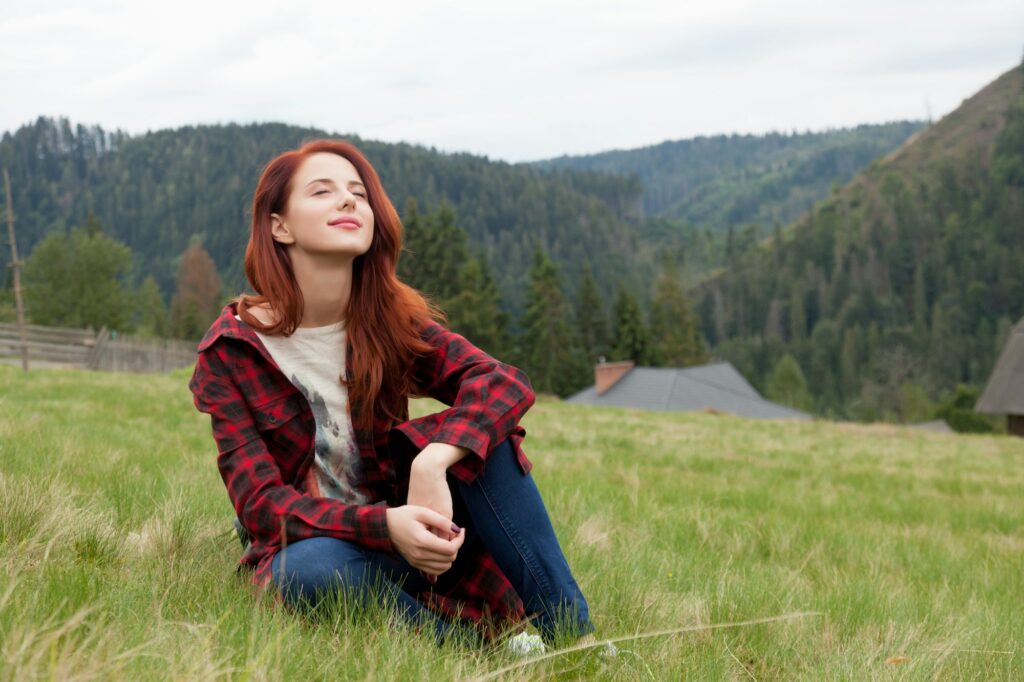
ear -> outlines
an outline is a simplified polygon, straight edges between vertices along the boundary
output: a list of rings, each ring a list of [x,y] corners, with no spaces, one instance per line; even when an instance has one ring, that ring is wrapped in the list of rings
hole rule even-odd
[[[291,244],[295,243],[295,239],[287,225],[279,214],[272,213],[270,217],[271,221],[271,233],[274,240],[284,244]]]

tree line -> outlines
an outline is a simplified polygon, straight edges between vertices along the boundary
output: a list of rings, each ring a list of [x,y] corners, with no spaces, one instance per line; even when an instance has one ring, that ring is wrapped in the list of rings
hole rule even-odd
[[[646,366],[684,366],[705,361],[708,357],[699,330],[699,324],[688,303],[674,261],[664,257],[651,294],[652,306],[647,316],[634,295],[621,282],[610,305],[604,300],[588,263],[577,296],[568,295],[561,270],[539,243],[535,245],[525,279],[524,304],[517,315],[508,315],[490,263],[481,249],[473,249],[453,207],[445,201],[425,212],[411,198],[404,209],[405,250],[399,262],[399,277],[439,305],[447,316],[447,325],[495,357],[524,368],[537,391],[565,397],[593,383],[592,366],[601,361],[631,360]],[[174,293],[166,304],[154,277],[139,271],[129,246],[105,233],[97,217],[91,215],[81,227],[51,233],[36,245],[24,264],[24,289],[29,323],[54,326],[107,328],[115,332],[198,341],[228,300],[215,263],[198,238],[177,256]],[[13,305],[9,288],[0,300],[0,320],[14,320]]]
[[[142,276],[132,250],[125,244],[105,233],[97,216],[90,215],[84,225],[65,231],[52,232],[36,245],[24,262],[22,281],[27,318],[30,324],[76,328],[106,328],[115,333],[128,333],[143,337],[197,340],[221,310],[223,289],[215,263],[197,238],[177,258],[175,289],[168,306],[152,274]],[[12,288],[9,282],[7,288],[0,290],[0,321],[11,322],[15,318]]]
[[[779,230],[762,247],[731,257],[724,271],[694,291],[704,334],[720,356],[729,360],[755,385],[770,391],[771,378],[785,358],[791,385],[805,384],[793,399],[820,415],[863,420],[922,421],[943,414],[967,427],[972,398],[984,384],[1014,324],[1024,315],[1024,68],[1016,68],[927,130],[904,153],[878,163],[787,230]]]

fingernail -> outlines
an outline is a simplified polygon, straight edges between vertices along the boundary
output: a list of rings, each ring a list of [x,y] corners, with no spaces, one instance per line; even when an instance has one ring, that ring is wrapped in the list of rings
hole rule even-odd
[[[437,580],[437,576],[432,575],[428,575],[428,579],[431,585],[436,584]]]
[[[454,523],[452,523],[451,528],[452,532],[456,533],[456,534],[460,533],[462,529]]]

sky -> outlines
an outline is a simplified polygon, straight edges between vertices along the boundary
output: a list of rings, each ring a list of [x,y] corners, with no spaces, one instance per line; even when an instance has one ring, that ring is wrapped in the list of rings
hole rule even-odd
[[[0,131],[11,131],[42,116],[66,116],[73,122],[136,133],[195,124],[277,122],[316,127],[335,135],[416,144],[513,162],[639,147],[701,135],[819,130],[895,120],[940,118],[1001,74],[1021,63],[1024,46],[1024,2],[1003,0],[737,1],[465,0],[237,2],[220,0],[160,2],[0,0]]]

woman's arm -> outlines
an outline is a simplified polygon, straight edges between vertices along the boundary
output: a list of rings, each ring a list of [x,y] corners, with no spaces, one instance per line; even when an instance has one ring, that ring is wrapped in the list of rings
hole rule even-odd
[[[465,536],[453,528],[450,520],[430,509],[411,505],[389,509],[384,503],[369,505],[352,505],[328,498],[310,496],[283,482],[278,464],[270,453],[239,387],[226,370],[226,362],[216,347],[200,353],[190,385],[198,409],[211,415],[213,434],[218,446],[218,466],[239,520],[254,538],[267,543],[280,539],[282,544],[317,536],[329,536],[351,541],[370,549],[400,554],[412,565],[432,575],[443,573],[450,567]]]
[[[200,354],[189,386],[194,395],[194,403],[200,411],[210,414],[213,434],[218,448],[218,467],[239,520],[253,538],[268,543],[279,539],[283,543],[324,535],[352,541],[373,550],[393,552],[388,530],[385,504],[349,505],[333,499],[310,496],[283,482],[280,469],[259,432],[242,392],[226,368],[224,353],[225,344],[216,344]]]
[[[449,519],[453,518],[452,499],[446,476],[448,472],[470,484],[482,470],[490,450],[513,433],[525,434],[518,421],[534,402],[534,394],[525,373],[488,355],[460,335],[452,332],[435,322],[429,320],[423,337],[434,346],[434,351],[415,363],[413,377],[422,393],[448,404],[450,408],[429,418],[433,428],[427,434],[412,421],[398,426],[421,450],[411,464],[407,503],[428,508]],[[441,538],[454,539],[452,533],[436,532]]]
[[[428,320],[423,337],[435,348],[432,352],[416,360],[413,369],[413,379],[421,393],[451,406],[436,416],[437,427],[420,456],[427,455],[437,466],[442,466],[464,482],[471,483],[482,470],[487,456],[493,447],[521,428],[517,423],[536,400],[526,372],[493,358],[458,334],[446,329],[435,321]]]

